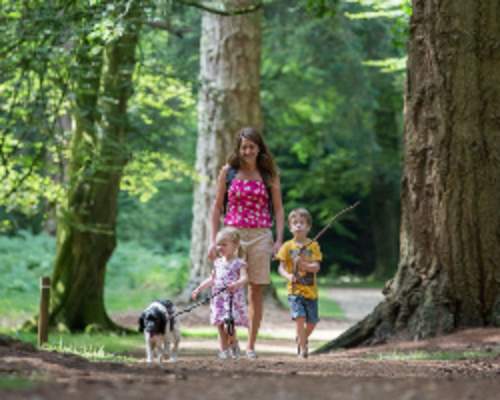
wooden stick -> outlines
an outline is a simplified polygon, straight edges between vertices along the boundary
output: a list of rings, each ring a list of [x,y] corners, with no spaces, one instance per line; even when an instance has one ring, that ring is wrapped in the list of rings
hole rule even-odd
[[[48,341],[48,318],[49,306],[50,290],[51,281],[49,277],[40,277],[40,305],[38,325],[38,346],[42,345]]]

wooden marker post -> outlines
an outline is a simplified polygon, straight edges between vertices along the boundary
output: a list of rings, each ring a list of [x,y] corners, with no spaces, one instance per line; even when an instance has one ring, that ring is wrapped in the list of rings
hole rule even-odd
[[[48,341],[48,318],[49,306],[50,290],[51,281],[49,277],[40,277],[40,305],[38,325],[38,346],[40,346],[44,343]]]

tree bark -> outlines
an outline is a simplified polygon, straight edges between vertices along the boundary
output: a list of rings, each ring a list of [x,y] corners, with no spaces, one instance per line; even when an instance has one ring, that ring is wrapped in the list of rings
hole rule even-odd
[[[209,275],[210,267],[207,257],[210,236],[209,217],[215,195],[216,179],[234,145],[235,134],[242,126],[252,126],[262,129],[262,122],[260,96],[261,15],[261,11],[238,16],[221,16],[206,12],[202,16],[202,34],[200,48],[200,76],[201,86],[198,103],[198,131],[196,169],[201,179],[195,184],[190,258],[191,262],[190,281],[185,293],[189,294],[191,289]],[[250,0],[233,1],[232,8],[243,7],[253,4]]]
[[[57,235],[57,252],[53,276],[50,321],[51,325],[62,324],[72,331],[82,330],[92,326],[101,329],[112,329],[116,327],[107,314],[104,305],[104,286],[106,265],[116,245],[116,232],[117,198],[122,172],[126,162],[125,142],[128,128],[127,113],[127,102],[132,93],[132,75],[135,65],[135,53],[140,27],[137,23],[142,12],[139,2],[133,2],[129,10],[122,15],[125,32],[105,48],[104,64],[101,56],[91,56],[87,53],[88,43],[84,43],[79,61],[81,69],[76,91],[75,130],[71,145],[69,173],[70,185],[67,204],[59,220]],[[98,96],[102,86],[102,99]]]
[[[497,0],[435,1],[413,0],[413,15],[411,19],[407,83],[405,99],[405,158],[401,197],[402,213],[399,267],[391,285],[386,288],[386,298],[370,315],[336,339],[322,347],[320,351],[384,341],[392,337],[419,339],[447,333],[465,327],[500,326],[500,211],[500,68],[500,48],[497,41],[500,36],[500,5]]]

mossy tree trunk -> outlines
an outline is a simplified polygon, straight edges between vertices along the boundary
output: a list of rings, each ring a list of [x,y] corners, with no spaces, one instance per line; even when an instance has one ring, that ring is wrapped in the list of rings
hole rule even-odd
[[[397,274],[385,291],[386,298],[366,318],[320,349],[325,352],[335,348],[382,342],[392,337],[419,339],[447,333],[462,328],[500,325],[500,156],[500,48],[497,41],[500,36],[500,5],[497,0],[429,1],[413,0],[413,15],[411,19],[405,113],[405,156],[401,198],[402,218],[400,237],[400,258]]]
[[[117,199],[122,172],[127,160],[125,145],[128,130],[127,113],[127,104],[132,92],[132,76],[135,66],[135,54],[140,27],[137,22],[142,14],[140,2],[131,2],[129,10],[122,13],[124,33],[104,47],[104,54],[89,55],[90,44],[83,42],[79,56],[79,71],[76,82],[74,119],[75,129],[71,144],[69,172],[70,186],[66,207],[62,208],[57,231],[57,252],[53,275],[50,320],[51,325],[63,324],[72,331],[82,330],[92,325],[102,329],[116,328],[107,314],[104,305],[104,289],[106,265],[116,245],[116,233]]]
[[[197,173],[203,178],[195,185],[191,245],[191,268],[190,279],[185,295],[204,278],[208,276],[211,268],[207,259],[207,253],[210,239],[209,224],[210,212],[215,196],[216,178],[234,145],[235,134],[243,126],[262,127],[260,96],[261,13],[258,11],[236,16],[222,16],[207,12],[202,13],[202,34],[200,48],[200,76],[201,86],[198,103],[198,133],[196,167]],[[226,1],[226,6],[231,9],[244,8],[254,4],[252,0],[234,0],[231,5]]]

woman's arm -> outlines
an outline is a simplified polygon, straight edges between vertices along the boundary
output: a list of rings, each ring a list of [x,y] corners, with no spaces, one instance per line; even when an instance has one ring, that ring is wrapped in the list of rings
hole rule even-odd
[[[284,213],[282,201],[281,189],[280,180],[279,176],[276,176],[271,187],[272,199],[276,225],[276,240],[273,246],[273,254],[276,254],[279,250],[283,242],[284,224]]]
[[[225,165],[221,170],[218,177],[216,185],[216,193],[213,205],[211,210],[210,221],[210,240],[208,252],[208,257],[211,261],[216,258],[216,250],[215,241],[217,233],[219,229],[221,213],[223,209],[226,190],[226,175],[230,165]]]

